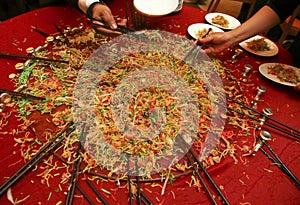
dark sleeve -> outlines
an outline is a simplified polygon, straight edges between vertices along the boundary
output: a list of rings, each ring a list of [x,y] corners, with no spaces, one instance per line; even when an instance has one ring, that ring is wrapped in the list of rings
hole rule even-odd
[[[292,14],[292,13],[300,3],[300,0],[269,0],[267,3],[267,5],[273,9],[278,15],[282,22],[283,21],[288,17],[288,16]]]
[[[65,5],[67,4],[79,9],[78,6],[78,0],[38,0],[40,7],[50,6],[57,5]],[[35,0],[25,0],[28,1],[37,1]]]
[[[78,0],[67,0],[68,4],[73,6],[77,8],[78,8]]]

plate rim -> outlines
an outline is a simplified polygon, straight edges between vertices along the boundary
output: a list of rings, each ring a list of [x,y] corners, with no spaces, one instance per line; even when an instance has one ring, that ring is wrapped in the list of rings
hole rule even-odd
[[[205,20],[210,24],[222,29],[229,30],[230,30],[237,28],[240,24],[241,26],[241,22],[236,18],[228,14],[217,12],[211,12],[213,13],[209,13],[205,15]],[[213,16],[217,16],[215,15],[221,15],[225,17],[229,18],[235,21],[237,22],[235,23],[239,24],[234,27],[223,27],[217,24],[212,23],[210,19],[212,19],[209,17]]]
[[[271,40],[263,36],[259,35],[254,35],[256,36],[253,36],[239,43],[239,46],[243,48],[245,50],[249,52],[258,56],[267,57],[271,57],[275,56],[279,53],[279,49],[277,45]],[[274,52],[269,54],[264,51],[254,51],[248,48],[246,44],[246,42],[247,42],[253,39],[253,40],[257,38],[264,38],[267,42],[269,44],[273,45],[275,49],[275,51]]]
[[[280,81],[280,80],[277,76],[270,74],[267,73],[267,67],[271,65],[280,64],[284,65],[285,66],[291,67],[291,68],[299,70],[300,68],[298,68],[294,66],[282,63],[275,62],[271,63],[270,62],[268,63],[264,63],[260,65],[258,69],[261,75],[262,75],[266,78],[270,80],[279,84],[281,84],[287,86],[293,87],[297,84],[295,84],[288,82]],[[299,72],[300,74],[300,71]],[[300,75],[299,76],[300,78]]]
[[[207,25],[207,26],[212,28],[215,29],[220,30],[217,32],[223,32],[225,31],[220,28],[210,24],[204,23],[192,23],[194,24],[190,24],[187,29],[188,32],[190,36],[194,38],[194,39],[198,39],[197,38],[193,36],[190,32],[190,28],[193,26],[200,25]]]
[[[135,9],[139,12],[140,12],[145,15],[150,16],[164,16],[170,14],[175,11],[178,6],[179,2],[175,0],[171,0],[175,2],[173,3],[177,2],[177,4],[174,4],[174,6],[175,8],[167,12],[158,14],[154,14],[148,13],[139,9],[138,7],[137,9],[136,2],[139,1],[150,1],[148,0],[133,0],[133,5]]]

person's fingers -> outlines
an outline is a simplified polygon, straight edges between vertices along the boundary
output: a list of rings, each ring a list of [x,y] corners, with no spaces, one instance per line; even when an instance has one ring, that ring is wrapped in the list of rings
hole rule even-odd
[[[102,18],[105,24],[109,26],[110,26],[111,29],[116,29],[117,27],[117,25],[111,13],[107,11],[105,13],[104,11]]]
[[[209,35],[208,37],[204,38],[199,38],[198,37],[197,42],[204,44],[206,44],[212,41],[213,39],[213,37]]]
[[[113,36],[120,35],[121,33],[117,31],[110,29],[110,27],[105,25],[104,23],[97,21],[90,21],[90,23],[88,24],[92,25],[93,28],[97,33],[106,35]]]
[[[120,35],[123,33],[116,31],[112,30],[103,28],[104,27],[100,27],[96,25],[93,25],[93,28],[97,33],[102,34],[108,36],[113,36],[111,37]]]
[[[224,49],[222,49],[215,47],[209,46],[207,47],[202,49],[204,53],[209,54],[215,53],[215,54],[220,52]]]
[[[93,9],[93,17],[98,19],[102,19],[104,23],[110,27],[112,29],[116,29],[117,27],[117,25],[112,14],[110,9],[105,5],[99,4],[97,4]]]

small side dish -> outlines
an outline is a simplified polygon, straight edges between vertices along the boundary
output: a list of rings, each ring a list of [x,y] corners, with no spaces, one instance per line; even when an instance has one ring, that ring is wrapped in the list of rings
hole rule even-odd
[[[221,15],[218,15],[213,18],[212,19],[212,23],[219,25],[222,27],[227,28],[229,26],[229,22],[225,17]]]
[[[250,41],[246,42],[248,48],[254,51],[269,51],[271,49],[269,45],[264,38],[258,38],[254,39]]]
[[[283,64],[277,63],[279,64],[273,64],[269,66],[268,67],[268,74],[270,74],[274,75],[282,82],[288,82],[296,84],[296,83],[300,82],[299,76],[297,74],[295,70],[291,67],[289,67]]]

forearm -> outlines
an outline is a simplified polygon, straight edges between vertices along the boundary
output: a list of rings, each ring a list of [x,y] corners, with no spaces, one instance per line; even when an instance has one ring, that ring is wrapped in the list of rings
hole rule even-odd
[[[269,29],[276,25],[280,23],[280,19],[274,10],[267,6],[265,6],[261,9],[253,16],[243,24],[241,26],[234,30],[230,31],[231,33],[232,38],[231,40],[231,44],[234,45],[250,37],[268,30]]]

